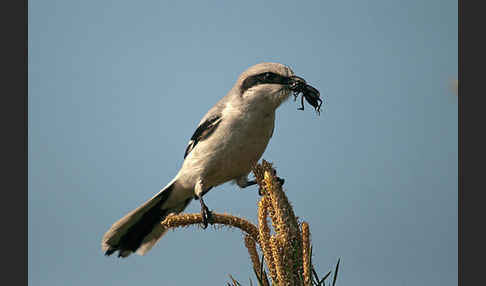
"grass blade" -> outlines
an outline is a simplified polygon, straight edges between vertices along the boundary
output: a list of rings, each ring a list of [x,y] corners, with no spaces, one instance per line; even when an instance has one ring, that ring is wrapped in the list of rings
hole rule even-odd
[[[340,261],[340,258],[339,258],[337,263],[334,275],[333,282],[332,286],[336,286],[335,285],[337,278]]]

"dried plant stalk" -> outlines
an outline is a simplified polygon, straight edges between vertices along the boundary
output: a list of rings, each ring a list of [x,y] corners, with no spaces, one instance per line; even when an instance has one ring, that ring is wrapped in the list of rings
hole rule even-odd
[[[276,213],[272,205],[270,196],[268,194],[265,202],[266,204],[268,214],[271,219],[273,230],[278,233],[280,232],[279,226],[277,223],[278,221]]]
[[[284,264],[283,253],[282,248],[280,244],[280,240],[275,235],[270,237],[270,242],[274,259],[275,262],[277,275],[278,279],[278,283],[277,285],[285,286],[292,285],[292,283],[288,275],[289,274]]]
[[[270,286],[266,274],[262,269],[265,262],[273,285],[278,286],[301,285],[312,286],[312,272],[310,244],[310,232],[308,223],[304,222],[300,226],[292,207],[276,176],[276,172],[268,161],[262,160],[262,164],[257,164],[253,169],[260,193],[262,196],[258,204],[258,227],[245,219],[227,214],[212,213],[210,223],[239,228],[247,234],[244,241],[257,276],[264,286]],[[201,224],[203,220],[200,214],[179,214],[168,216],[162,223],[166,228],[171,229]],[[257,249],[255,244],[258,243],[264,258],[260,261]],[[273,236],[266,217],[270,217],[274,232]],[[240,284],[231,277],[235,286]]]
[[[258,205],[258,215],[259,235],[260,239],[259,243],[261,248],[272,280],[275,285],[278,285],[278,281],[276,269],[271,247],[270,242],[270,230],[267,223],[267,213],[268,207],[267,209],[268,203],[265,195],[260,201]]]
[[[269,286],[267,282],[268,280],[264,271],[262,271],[263,267],[260,261],[256,248],[256,244],[252,237],[250,235],[246,235],[244,241],[245,239],[245,246],[247,247],[250,258],[253,264],[253,266],[254,270],[260,281],[262,281],[263,285],[264,286]]]
[[[210,223],[213,224],[221,224],[226,226],[239,228],[251,236],[255,241],[259,241],[259,232],[257,227],[253,224],[247,220],[242,218],[227,214],[220,214],[212,212],[212,215]],[[196,225],[201,224],[203,220],[201,214],[178,214],[168,216],[161,224],[168,228],[168,229],[172,228],[185,227],[192,225]]]
[[[304,285],[306,286],[310,286],[312,282],[311,277],[311,270],[310,237],[310,233],[309,226],[307,222],[303,222],[302,225],[302,246],[303,254],[302,252],[303,260],[303,271]]]
[[[264,182],[265,176],[265,171],[272,170],[271,164],[264,160],[263,161],[262,165],[258,164],[253,168],[253,172],[260,189],[260,193],[262,196],[261,202],[262,200],[265,204],[265,207],[269,216],[270,216],[273,228],[274,228],[275,232],[279,232],[277,221],[278,220],[274,209],[271,202],[271,198],[269,194],[269,188],[272,186],[267,186],[265,180]],[[260,204],[258,208],[261,208]]]
[[[295,283],[300,283],[300,276],[302,268],[302,246],[300,229],[291,205],[290,204],[287,197],[281,188],[280,184],[276,179],[273,169],[265,169],[263,182],[265,186],[265,189],[271,199],[271,204],[275,212],[275,221],[273,222],[280,241],[284,252],[283,255],[284,260],[283,264],[285,268],[292,272],[292,281]],[[264,169],[266,161],[263,161]],[[267,168],[269,167],[267,162]]]

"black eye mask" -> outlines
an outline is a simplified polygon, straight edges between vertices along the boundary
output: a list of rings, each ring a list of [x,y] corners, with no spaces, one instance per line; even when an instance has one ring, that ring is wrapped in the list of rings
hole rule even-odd
[[[285,85],[289,83],[289,78],[270,72],[266,72],[260,74],[254,75],[247,78],[243,81],[241,88],[241,92],[242,94],[247,90],[252,87],[261,84],[280,84]]]
[[[298,110],[304,110],[304,97],[308,103],[315,108],[316,112],[320,115],[320,109],[322,102],[319,91],[315,88],[307,84],[303,78],[296,76],[288,77],[282,76],[278,74],[270,72],[267,72],[255,75],[246,78],[243,82],[241,88],[241,95],[247,90],[252,87],[261,84],[276,84],[287,85],[289,89],[293,92],[295,101],[300,93],[301,95],[301,106]]]

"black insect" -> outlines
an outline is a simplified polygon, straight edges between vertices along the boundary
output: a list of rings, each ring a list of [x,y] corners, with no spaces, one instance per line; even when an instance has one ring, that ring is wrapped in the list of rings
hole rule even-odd
[[[315,108],[316,112],[320,115],[320,108],[322,104],[322,100],[320,97],[319,91],[315,88],[309,85],[300,77],[294,76],[290,86],[291,92],[293,90],[294,102],[301,93],[301,107],[297,110],[304,110],[304,97],[308,103]]]

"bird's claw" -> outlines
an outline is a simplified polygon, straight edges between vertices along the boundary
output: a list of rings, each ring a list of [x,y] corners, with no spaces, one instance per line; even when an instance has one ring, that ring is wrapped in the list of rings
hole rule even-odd
[[[211,212],[205,204],[201,196],[200,200],[201,206],[202,226],[203,227],[201,228],[206,229],[212,217],[212,213]]]

